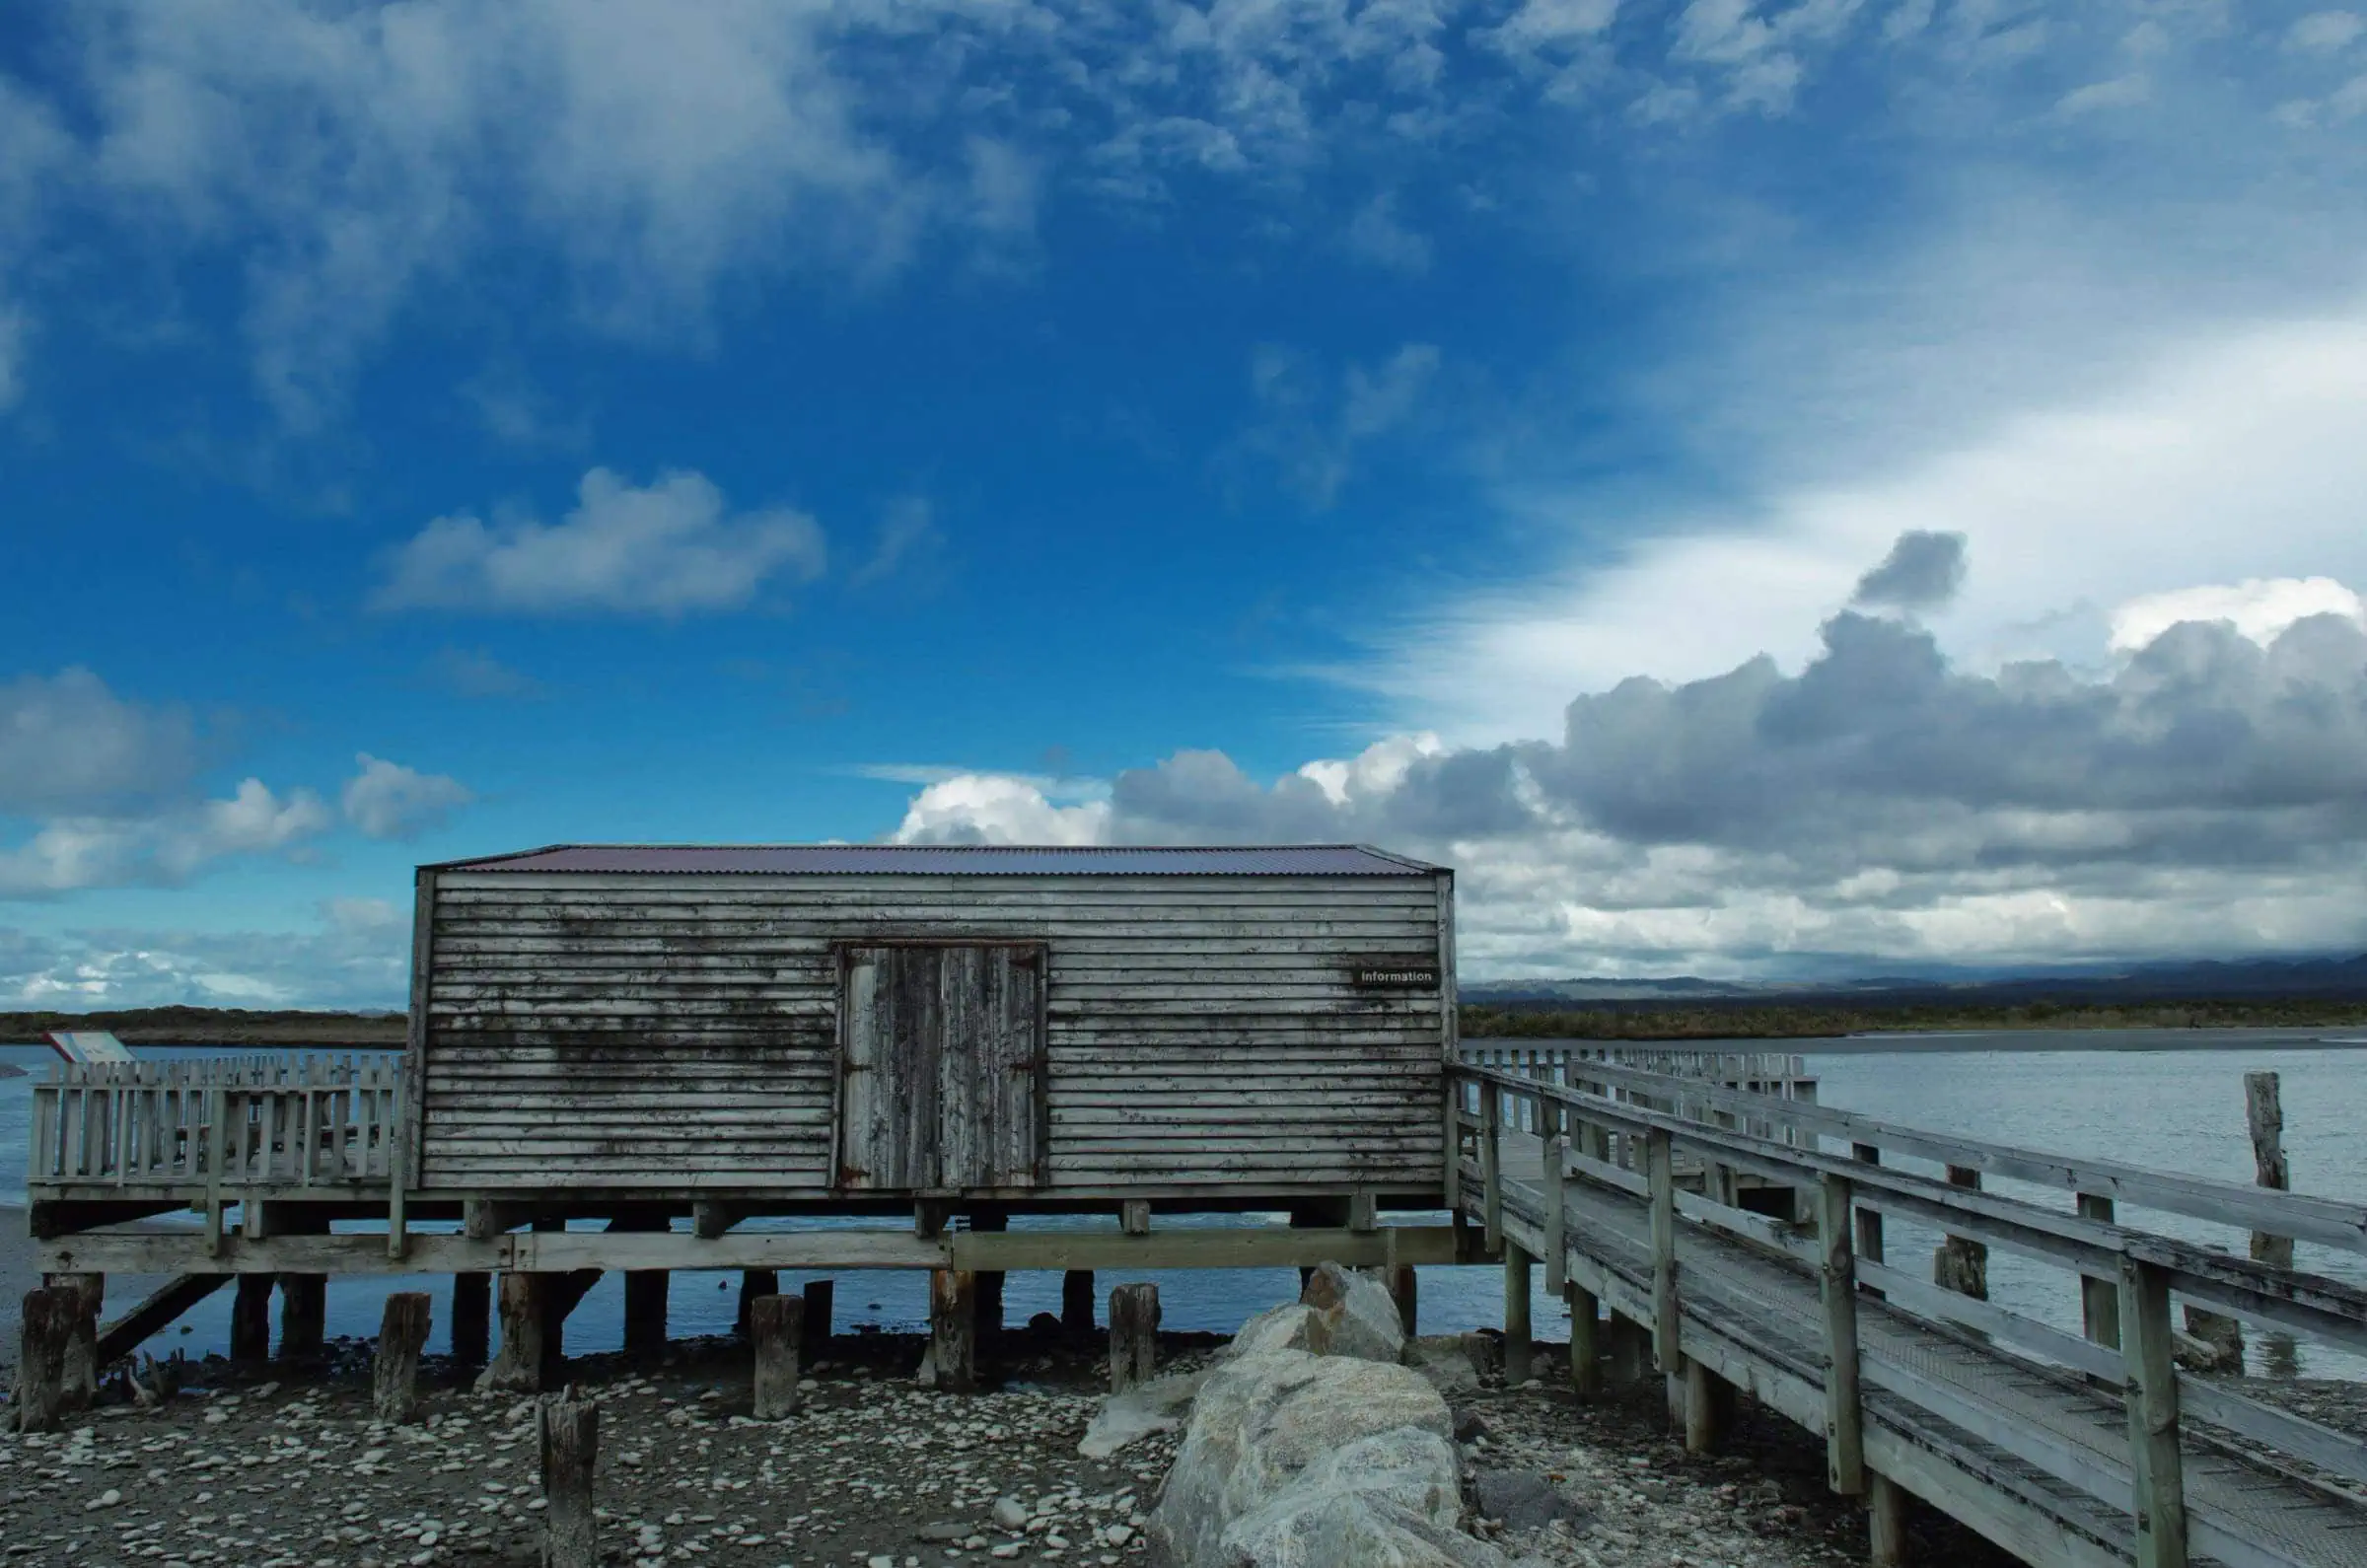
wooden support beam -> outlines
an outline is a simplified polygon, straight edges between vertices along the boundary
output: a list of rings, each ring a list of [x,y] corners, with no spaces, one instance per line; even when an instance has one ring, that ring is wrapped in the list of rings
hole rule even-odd
[[[2187,1568],[2188,1546],[2177,1383],[2174,1364],[2170,1290],[2167,1270],[2138,1259],[2123,1257],[2119,1284],[2120,1319],[2136,1534],[2136,1568]]]
[[[750,1333],[753,1304],[758,1298],[777,1294],[779,1287],[777,1271],[769,1269],[751,1269],[743,1272],[734,1325],[734,1332],[744,1338]]]
[[[532,1217],[530,1206],[481,1198],[467,1198],[463,1202],[463,1234],[470,1240],[489,1241],[529,1221]]]
[[[692,1209],[692,1234],[702,1240],[716,1240],[728,1233],[741,1216],[733,1207],[719,1201],[701,1200],[694,1203]]]
[[[1601,1360],[1600,1306],[1596,1296],[1574,1284],[1564,1284],[1564,1294],[1571,1319],[1569,1350],[1569,1371],[1571,1391],[1580,1398],[1593,1398],[1601,1393],[1603,1386]]]
[[[1855,1497],[1866,1489],[1854,1251],[1852,1188],[1845,1178],[1829,1174],[1822,1178],[1818,1201],[1818,1230],[1821,1251],[1820,1285],[1825,1321],[1825,1354],[1826,1431],[1829,1486],[1836,1493]]]
[[[1402,1331],[1409,1338],[1417,1334],[1419,1294],[1416,1268],[1410,1264],[1399,1264],[1387,1270],[1387,1282],[1396,1304]]]
[[[1504,1248],[1503,1275],[1504,1311],[1504,1360],[1506,1383],[1517,1388],[1533,1377],[1534,1330],[1532,1317],[1533,1282],[1530,1255],[1517,1245],[1507,1244]]]
[[[1604,1325],[1606,1344],[1606,1382],[1609,1387],[1623,1390],[1632,1389],[1643,1381],[1648,1368],[1651,1334],[1644,1325],[1615,1312],[1609,1314]]]
[[[1360,1234],[1373,1232],[1378,1226],[1378,1212],[1376,1195],[1369,1191],[1358,1191],[1350,1194],[1346,1222],[1349,1229]]]
[[[1481,1201],[1484,1246],[1490,1254],[1497,1252],[1502,1245],[1503,1200],[1500,1146],[1502,1098],[1500,1088],[1492,1082],[1481,1084],[1479,1092],[1480,1105],[1479,1156],[1482,1185]]]
[[[89,1408],[97,1397],[100,1363],[98,1355],[98,1321],[104,1306],[105,1275],[93,1273],[49,1274],[43,1281],[50,1288],[66,1292],[73,1302],[73,1325],[65,1346],[60,1377],[64,1410],[72,1412]]]
[[[1879,1265],[1886,1262],[1884,1217],[1879,1211],[1867,1206],[1858,1210],[1856,1216],[1855,1256],[1863,1261]],[[1855,1162],[1878,1167],[1883,1163],[1879,1146],[1858,1143],[1852,1145],[1852,1157]],[[1873,1300],[1885,1300],[1881,1291],[1869,1289],[1865,1293]]]
[[[1909,1505],[1909,1495],[1891,1478],[1876,1472],[1869,1475],[1868,1503],[1869,1560],[1873,1568],[1906,1568],[1906,1516]]]
[[[1979,1241],[1948,1234],[1934,1255],[1934,1283],[1943,1288],[1980,1300],[1987,1300],[1987,1245]],[[1946,1179],[1951,1186],[1974,1190],[1981,1188],[1981,1176],[1977,1169],[1951,1165],[1946,1168]]]
[[[1061,1319],[1063,1330],[1073,1335],[1091,1334],[1095,1325],[1095,1279],[1092,1270],[1069,1269],[1063,1273]]]
[[[235,1365],[257,1366],[268,1361],[270,1352],[270,1303],[277,1276],[270,1274],[242,1274],[238,1278],[230,1326],[230,1357]]]
[[[593,1489],[599,1448],[599,1407],[596,1402],[561,1399],[541,1407],[540,1465],[544,1502],[544,1538],[541,1559],[546,1568],[599,1568],[598,1518]]]
[[[129,1353],[213,1293],[230,1284],[234,1276],[226,1274],[184,1274],[173,1278],[115,1321],[101,1328],[98,1335],[95,1360],[103,1367]]]
[[[977,1327],[982,1340],[989,1341],[1006,1327],[1004,1298],[1007,1274],[1004,1270],[976,1270],[975,1305]],[[1000,1235],[1008,1232],[1008,1212],[998,1207],[985,1206],[971,1210],[968,1227],[973,1234]]]
[[[451,1324],[452,1354],[457,1363],[466,1367],[480,1367],[489,1359],[493,1275],[483,1271],[463,1271],[453,1274],[451,1292]]]
[[[1731,1421],[1734,1396],[1733,1386],[1715,1375],[1703,1361],[1687,1358],[1684,1373],[1684,1442],[1686,1453],[1698,1456],[1715,1454]]]
[[[931,1353],[934,1359],[938,1387],[952,1392],[971,1392],[975,1386],[974,1274],[964,1270],[942,1269],[931,1272]]]
[[[814,1279],[807,1282],[803,1289],[803,1354],[809,1363],[820,1360],[828,1353],[832,1330],[834,1307],[834,1281],[827,1279]]]
[[[795,1412],[799,1402],[800,1355],[803,1339],[804,1297],[773,1295],[758,1298],[752,1304],[750,1336],[753,1360],[752,1414],[758,1421],[777,1421]]]
[[[2080,1278],[2083,1331],[2090,1341],[2116,1349],[2120,1345],[2118,1282],[2115,1280],[2100,1279],[2083,1274]],[[2077,1212],[2081,1217],[2106,1223],[2115,1223],[2116,1201],[2108,1196],[2080,1192],[2076,1197]]]
[[[2248,1128],[2256,1159],[2256,1185],[2278,1191],[2290,1190],[2290,1176],[2282,1145],[2281,1075],[2272,1071],[2258,1071],[2245,1074]],[[2254,1231],[2251,1243],[2251,1256],[2256,1260],[2290,1269],[2295,1261],[2293,1238]]]
[[[1109,1373],[1111,1392],[1121,1392],[1150,1381],[1156,1370],[1156,1335],[1161,1314],[1158,1287],[1153,1282],[1120,1285],[1112,1291],[1109,1308],[1110,1333]]]
[[[1126,1199],[1120,1203],[1121,1230],[1123,1234],[1136,1237],[1149,1236],[1151,1227],[1151,1204],[1145,1199]]]
[[[290,1273],[277,1276],[282,1311],[278,1354],[282,1359],[303,1360],[318,1357],[324,1347],[326,1275],[316,1273]]]
[[[64,1375],[67,1342],[79,1321],[80,1305],[77,1291],[42,1286],[25,1294],[21,1317],[21,1342],[13,1412],[20,1433],[38,1433],[56,1430],[66,1412]]]
[[[424,1292],[402,1292],[387,1297],[374,1358],[373,1418],[394,1425],[417,1420],[420,1408],[416,1385],[419,1360],[431,1328],[432,1298]]]
[[[668,1314],[672,1274],[666,1270],[635,1270],[624,1273],[623,1348],[627,1358],[644,1365],[661,1359],[665,1353],[669,1332]]]

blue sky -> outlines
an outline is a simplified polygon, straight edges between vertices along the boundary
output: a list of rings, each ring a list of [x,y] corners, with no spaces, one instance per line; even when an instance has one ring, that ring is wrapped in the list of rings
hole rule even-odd
[[[2346,9],[2199,0],[1226,0],[1107,10],[1051,0],[946,5],[280,4],[19,8],[0,24],[0,563],[18,611],[0,679],[0,999],[68,1007],[168,1000],[397,1005],[414,863],[568,839],[1369,839],[1458,865],[1475,973],[1747,972],[2352,949],[2367,943],[2367,301],[2361,277],[2367,22]]]

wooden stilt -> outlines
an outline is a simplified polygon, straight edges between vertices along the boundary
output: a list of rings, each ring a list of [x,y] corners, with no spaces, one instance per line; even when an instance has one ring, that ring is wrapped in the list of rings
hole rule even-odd
[[[14,1405],[19,1430],[29,1434],[55,1430],[66,1412],[63,1384],[67,1341],[73,1332],[80,1309],[77,1291],[44,1286],[28,1292],[23,1301],[18,1378]]]
[[[234,1364],[256,1367],[268,1361],[270,1352],[270,1302],[275,1283],[275,1275],[260,1273],[246,1273],[238,1275],[230,1328],[230,1356]]]
[[[1569,1374],[1572,1392],[1582,1398],[1594,1397],[1601,1392],[1603,1386],[1600,1334],[1600,1308],[1596,1296],[1571,1283],[1565,1286],[1564,1292],[1571,1319],[1569,1349]]]
[[[1413,1265],[1399,1265],[1390,1271],[1389,1286],[1397,1305],[1402,1330],[1408,1338],[1418,1333],[1418,1276]]]
[[[480,1271],[467,1271],[454,1274],[451,1295],[451,1334],[454,1359],[463,1366],[482,1366],[489,1357],[491,1339],[492,1274]]]
[[[278,1353],[283,1360],[303,1360],[319,1357],[324,1346],[326,1274],[291,1273],[279,1276],[281,1323]]]
[[[794,1412],[799,1403],[800,1356],[803,1334],[803,1315],[806,1303],[802,1295],[758,1297],[752,1305],[750,1318],[753,1360],[753,1416],[759,1421],[778,1420]]]
[[[501,1344],[489,1374],[491,1387],[514,1391],[539,1391],[543,1386],[545,1361],[544,1275],[521,1272],[502,1273],[498,1290]]]
[[[770,1269],[750,1269],[743,1272],[735,1322],[735,1332],[743,1336],[750,1332],[752,1303],[759,1297],[778,1294],[778,1271]]]
[[[1503,1280],[1504,1304],[1504,1361],[1506,1384],[1516,1387],[1530,1380],[1533,1374],[1532,1269],[1530,1255],[1516,1245],[1507,1243],[1504,1247]]]
[[[416,1383],[419,1360],[431,1328],[432,1298],[424,1292],[403,1292],[387,1297],[375,1355],[373,1387],[373,1416],[379,1421],[400,1424],[417,1419],[419,1408]]]
[[[1156,1334],[1160,1317],[1158,1287],[1150,1282],[1117,1286],[1110,1298],[1110,1386],[1112,1392],[1121,1392],[1153,1378],[1156,1365]]]
[[[1686,1453],[1704,1455],[1715,1453],[1731,1420],[1733,1387],[1714,1375],[1702,1362],[1687,1358],[1684,1374],[1684,1434]]]
[[[1005,1326],[1004,1302],[1005,1272],[1000,1270],[981,1270],[976,1273],[975,1303],[978,1333],[985,1338],[1000,1334]],[[1008,1215],[1000,1209],[983,1209],[972,1212],[969,1223],[971,1231],[982,1233],[1002,1233],[1008,1230]]]
[[[600,1558],[594,1489],[598,1456],[599,1406],[591,1401],[557,1400],[544,1406],[541,1413],[541,1475],[545,1505],[543,1564],[548,1568],[599,1568]]]
[[[1088,1270],[1069,1270],[1064,1272],[1062,1286],[1061,1323],[1064,1330],[1073,1335],[1091,1334],[1096,1324],[1094,1272]]]
[[[1987,1270],[1988,1250],[1985,1243],[1968,1238],[1947,1236],[1934,1255],[1934,1281],[1939,1287],[1980,1300],[1987,1300]],[[1972,1168],[1950,1166],[1945,1171],[1950,1185],[1978,1190],[1981,1184],[1979,1172]]]
[[[61,1273],[44,1276],[47,1286],[67,1293],[72,1301],[72,1328],[64,1347],[60,1387],[64,1409],[70,1412],[89,1408],[96,1396],[99,1382],[98,1323],[104,1302],[105,1275],[93,1273]]]
[[[666,1270],[635,1270],[624,1273],[624,1351],[629,1359],[646,1364],[662,1359],[668,1342],[671,1272]]]
[[[2245,1077],[2248,1127],[2256,1158],[2256,1184],[2275,1190],[2289,1190],[2290,1176],[2282,1145],[2281,1078],[2275,1071],[2248,1072]],[[2252,1235],[2251,1255],[2256,1260],[2286,1268],[2293,1267],[2294,1244],[2291,1238],[2257,1232]]]
[[[1869,1557],[1873,1568],[1904,1568],[1906,1558],[1905,1524],[1908,1496],[1897,1483],[1880,1473],[1870,1472],[1868,1494]]]
[[[941,1269],[931,1271],[931,1344],[939,1387],[951,1392],[970,1392],[975,1386],[974,1273],[965,1270]]]
[[[803,1352],[805,1360],[810,1364],[826,1356],[829,1348],[834,1308],[834,1282],[828,1279],[814,1279],[807,1282],[803,1289],[804,1309],[802,1317]]]
[[[1650,1364],[1650,1333],[1643,1325],[1614,1312],[1608,1318],[1604,1330],[1607,1346],[1606,1380],[1609,1387],[1624,1390],[1633,1388],[1643,1381]]]
[[[2188,1548],[2178,1390],[2172,1356],[2171,1293],[2166,1269],[2125,1255],[2121,1258],[2120,1309],[2126,1388],[2125,1401],[2133,1489],[2137,1568],[2187,1568]]]

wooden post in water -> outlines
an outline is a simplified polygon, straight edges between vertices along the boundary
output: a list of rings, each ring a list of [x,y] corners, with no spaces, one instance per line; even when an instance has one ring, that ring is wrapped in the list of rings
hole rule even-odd
[[[2290,1177],[2282,1146],[2281,1079],[2274,1071],[2258,1071],[2245,1074],[2245,1085],[2248,1126],[2255,1155],[2257,1185],[2280,1191],[2290,1190]],[[2283,1268],[2292,1268],[2294,1259],[2293,1239],[2255,1232],[2250,1245],[2253,1259]]]
[[[62,1273],[43,1276],[46,1284],[67,1294],[72,1303],[72,1328],[64,1348],[60,1377],[62,1408],[70,1412],[89,1408],[95,1400],[98,1388],[98,1322],[103,1308],[105,1275],[92,1273]]]
[[[762,1297],[776,1295],[779,1287],[777,1270],[768,1269],[750,1269],[743,1272],[735,1321],[735,1332],[743,1336],[750,1333],[753,1302]]]
[[[451,1322],[452,1352],[456,1362],[464,1366],[481,1367],[489,1357],[492,1303],[492,1274],[481,1271],[464,1271],[453,1275],[451,1294]]]
[[[668,1313],[672,1272],[667,1270],[626,1270],[623,1283],[623,1349],[629,1360],[645,1365],[661,1360],[665,1352],[669,1331]]]
[[[270,1304],[276,1276],[266,1273],[241,1273],[237,1278],[230,1329],[230,1355],[234,1365],[256,1366],[268,1362],[270,1353]]]
[[[66,1411],[63,1382],[67,1345],[80,1313],[78,1292],[62,1288],[42,1286],[25,1294],[21,1319],[21,1343],[15,1400],[18,1431],[28,1433],[54,1431]]]
[[[1156,1335],[1161,1314],[1158,1289],[1152,1282],[1117,1286],[1111,1294],[1109,1309],[1110,1330],[1109,1372],[1111,1392],[1119,1393],[1152,1380],[1156,1369]]]
[[[803,1286],[802,1340],[802,1356],[810,1364],[826,1356],[830,1344],[834,1307],[834,1281],[827,1279],[812,1279]]]
[[[1418,1281],[1414,1265],[1399,1265],[1389,1272],[1388,1284],[1396,1304],[1402,1330],[1406,1337],[1411,1338],[1417,1333],[1418,1308]]]
[[[1071,1270],[1063,1273],[1060,1317],[1063,1330],[1072,1335],[1089,1335],[1095,1327],[1095,1279],[1092,1270]]]
[[[419,1359],[431,1328],[432,1298],[424,1292],[404,1292],[387,1297],[375,1353],[373,1385],[373,1416],[380,1421],[397,1425],[415,1420],[419,1412],[416,1382]]]
[[[2169,1274],[2158,1265],[2122,1256],[2119,1285],[2127,1429],[2129,1440],[2138,1568],[2187,1568],[2188,1549],[2178,1391],[2174,1365]]]
[[[979,1334],[990,1341],[1005,1328],[1004,1295],[1006,1275],[1003,1270],[979,1270],[976,1277],[975,1309]],[[1000,1209],[990,1207],[973,1211],[969,1220],[969,1230],[981,1234],[1002,1233],[1008,1231],[1008,1213]]]
[[[970,1392],[975,1385],[974,1272],[967,1270],[939,1269],[930,1271],[931,1348],[939,1388],[952,1392]]]
[[[1504,1335],[1504,1363],[1506,1383],[1515,1388],[1532,1378],[1534,1331],[1532,1312],[1533,1281],[1530,1255],[1516,1244],[1506,1243],[1503,1249]]]
[[[599,1568],[600,1557],[593,1486],[598,1458],[599,1406],[593,1402],[561,1398],[544,1405],[540,1413],[540,1465],[545,1504],[543,1564],[548,1568]]]
[[[1934,1255],[1934,1281],[1939,1287],[1980,1300],[1987,1300],[1987,1246],[1979,1241],[1951,1235],[1946,1237]],[[1949,1184],[1977,1191],[1981,1184],[1979,1172],[1972,1168],[1948,1166],[1945,1174]]]
[[[794,1412],[799,1403],[800,1352],[803,1335],[804,1297],[776,1295],[757,1298],[752,1305],[750,1321],[753,1358],[753,1416],[759,1421],[778,1420]]]

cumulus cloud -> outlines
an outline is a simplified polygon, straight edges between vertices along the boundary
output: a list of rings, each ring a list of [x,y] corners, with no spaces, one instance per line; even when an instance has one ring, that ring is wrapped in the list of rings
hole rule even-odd
[[[450,776],[429,774],[363,752],[355,757],[361,771],[343,786],[340,803],[344,819],[367,837],[378,839],[409,839],[425,829],[440,825],[452,813],[476,799],[471,791]]]
[[[47,819],[22,845],[0,850],[0,897],[44,897],[92,888],[135,886],[178,886],[226,857],[296,852],[332,823],[331,813],[316,793],[300,788],[281,795],[252,777],[243,780],[229,797],[168,807],[139,816],[63,815]]]
[[[157,796],[182,787],[198,762],[194,724],[185,710],[140,704],[117,697],[96,674],[76,666],[51,677],[24,676],[0,686],[0,813],[30,815],[68,809],[86,812]]]
[[[314,930],[210,932],[107,928],[39,932],[0,926],[0,1004],[29,1009],[75,1011],[149,1006],[402,1008],[407,1000],[409,914],[386,898],[340,897],[323,902]]]
[[[1727,972],[1777,969],[1815,956],[1965,962],[2201,954],[2367,943],[2367,629],[2352,612],[2304,614],[2251,635],[2206,596],[2104,674],[2038,659],[1982,674],[1952,661],[1926,626],[1847,609],[1828,619],[1797,675],[1762,656],[1700,679],[1631,678],[1571,700],[1557,738],[1460,748],[1412,734],[1261,782],[1220,752],[1187,750],[1112,779],[1106,806],[1062,810],[1021,779],[954,778],[929,785],[897,831],[906,840],[1160,842],[1371,840],[1458,866],[1468,948],[1477,967],[1584,973],[1670,964]]]
[[[825,557],[825,535],[811,517],[784,507],[733,513],[718,487],[695,471],[667,471],[643,488],[605,468],[593,468],[580,481],[577,506],[556,526],[518,516],[486,523],[467,513],[439,517],[393,553],[374,604],[388,609],[430,607],[534,613],[594,612],[668,616],[745,606],[771,580],[810,581],[822,573]]]
[[[1964,583],[1967,539],[1963,534],[1908,531],[1901,535],[1885,559],[1859,579],[1850,603],[1858,606],[1917,611],[1939,608],[1953,600]]]
[[[2147,647],[2176,624],[2190,621],[2224,622],[2255,643],[2268,645],[2299,621],[2317,615],[2337,616],[2367,627],[2367,606],[2356,592],[2329,577],[2300,579],[2251,579],[2234,585],[2205,585],[2136,598],[2116,608],[2110,618],[2112,648],[2118,653],[2132,653]]]

